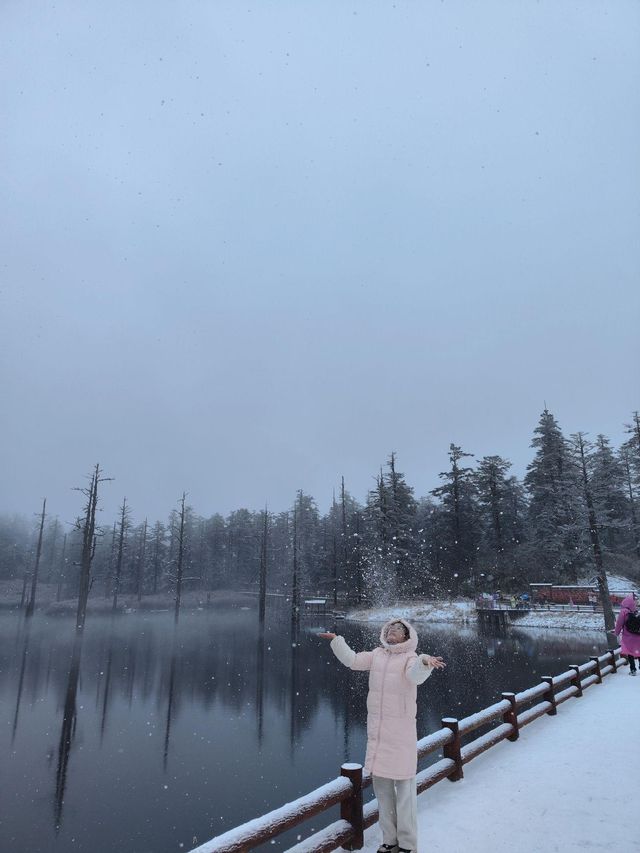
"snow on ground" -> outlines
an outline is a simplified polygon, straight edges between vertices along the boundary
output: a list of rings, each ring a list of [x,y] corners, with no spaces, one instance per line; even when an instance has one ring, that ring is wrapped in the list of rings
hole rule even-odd
[[[395,606],[351,611],[347,614],[347,618],[354,621],[377,622],[383,623],[393,618],[403,618],[416,623],[422,622],[445,623],[457,622],[463,624],[477,621],[474,601],[461,599],[456,601],[426,601],[415,604],[399,603]]]
[[[522,730],[518,742],[503,741],[465,766],[463,781],[452,783],[445,779],[418,797],[419,849],[422,853],[461,853],[472,849],[473,853],[569,853],[586,850],[628,853],[640,850],[637,809],[632,794],[636,784],[635,769],[640,752],[637,741],[638,711],[640,704],[640,677],[630,678],[626,667],[587,689],[582,698],[572,698],[560,706],[556,717],[543,716]],[[364,851],[375,851],[382,838],[377,823],[366,833]]]
[[[634,581],[624,576],[607,573],[607,580],[610,591],[618,591],[616,590],[626,591],[638,588],[639,585],[637,581]],[[590,577],[580,583],[589,583],[594,581],[593,577]]]
[[[551,628],[575,631],[599,631],[604,630],[604,619],[602,613],[597,613],[581,611],[555,611],[536,611],[532,610],[512,621],[511,626],[517,628]]]
[[[428,623],[434,625],[441,623],[453,623],[459,626],[476,624],[477,620],[474,601],[462,599],[450,602],[440,601],[422,602],[411,604],[399,602],[398,606],[356,610],[347,612],[347,619],[355,621],[383,623],[393,618],[403,618],[418,624]],[[555,611],[535,610],[524,612],[511,620],[511,625],[518,629],[532,628],[557,629],[576,631],[600,631],[604,629],[603,613],[595,613],[584,610],[573,611],[568,609]],[[614,608],[615,613],[619,608]]]

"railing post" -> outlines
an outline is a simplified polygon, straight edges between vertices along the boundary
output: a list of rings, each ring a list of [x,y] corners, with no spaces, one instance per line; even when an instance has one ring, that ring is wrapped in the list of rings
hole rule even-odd
[[[602,675],[601,671],[600,662],[597,656],[590,656],[591,661],[595,662],[596,667],[597,683],[602,683]]]
[[[453,734],[453,740],[443,746],[443,756],[455,762],[455,767],[451,774],[447,777],[452,782],[462,780],[463,774],[461,752],[461,740],[459,732],[459,724],[457,718],[442,718],[441,722],[443,727],[450,729]]]
[[[576,697],[578,698],[583,696],[583,691],[581,681],[581,676],[580,669],[578,665],[570,665],[570,669],[574,670],[574,675],[572,679],[571,679],[577,688],[578,692],[577,691]]]
[[[517,704],[515,694],[511,692],[503,692],[501,695],[503,699],[509,701],[511,706],[510,709],[505,712],[502,717],[504,723],[512,724],[514,730],[512,734],[507,737],[508,741],[516,741],[519,737],[519,726],[517,716]]]
[[[618,668],[618,667],[615,656],[615,649],[609,649],[608,651],[611,656],[612,673],[616,673]]]
[[[557,705],[554,691],[553,678],[550,676],[543,676],[541,679],[542,682],[546,683],[548,687],[547,691],[543,695],[543,699],[551,704],[552,707],[547,711],[547,715],[554,716],[552,715],[557,715]]]
[[[363,799],[362,794],[362,765],[353,763],[346,763],[341,766],[341,776],[345,776],[351,781],[353,788],[351,796],[340,803],[340,818],[351,824],[353,831],[352,839],[341,849],[350,850],[360,850],[364,845]]]

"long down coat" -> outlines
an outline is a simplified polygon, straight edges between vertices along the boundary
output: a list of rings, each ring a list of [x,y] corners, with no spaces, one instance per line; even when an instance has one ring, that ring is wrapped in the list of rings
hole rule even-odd
[[[626,623],[629,613],[637,610],[637,604],[633,596],[629,595],[624,598],[621,603],[621,609],[616,621],[615,630],[616,635],[620,635],[621,655],[631,655],[635,657],[640,657],[640,635],[632,633],[626,629]]]
[[[392,619],[383,626],[380,637],[381,646],[373,650],[356,653],[347,644],[343,637],[337,636],[331,643],[332,651],[343,664],[357,671],[369,671],[369,690],[367,698],[367,745],[365,761],[365,769],[374,775],[395,780],[411,779],[417,773],[417,755],[416,706],[417,686],[427,680],[433,669],[425,663],[416,653],[418,638],[414,628],[403,619]],[[409,640],[393,645],[386,642],[386,631],[393,622],[402,622],[409,631]]]

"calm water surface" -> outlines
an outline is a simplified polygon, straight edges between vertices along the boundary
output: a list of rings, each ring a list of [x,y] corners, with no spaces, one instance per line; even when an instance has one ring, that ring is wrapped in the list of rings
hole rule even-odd
[[[0,613],[0,850],[64,853],[75,850],[90,853],[178,853],[302,794],[336,776],[343,761],[364,759],[367,675],[345,670],[313,631],[327,626],[308,626],[293,645],[287,618],[271,615],[263,644],[259,640],[256,611],[235,607],[183,614],[177,632],[169,613],[132,614],[115,618],[90,616],[81,648],[74,644],[73,619],[35,617],[29,627],[17,613]],[[440,727],[441,716],[463,716],[496,701],[504,690],[518,691],[535,683],[541,675],[557,673],[605,649],[603,635],[529,634],[512,630],[507,637],[491,637],[470,629],[418,626],[421,650],[444,655],[449,666],[419,689],[418,731],[421,736]],[[355,650],[374,647],[380,626],[347,624],[340,629]],[[283,850],[297,841],[294,832],[264,849]],[[305,833],[337,818],[333,813],[304,825]]]

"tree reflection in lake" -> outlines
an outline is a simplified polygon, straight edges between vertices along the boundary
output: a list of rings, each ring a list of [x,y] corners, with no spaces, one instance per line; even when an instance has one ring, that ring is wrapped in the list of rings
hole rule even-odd
[[[54,822],[57,834],[61,825],[68,767],[72,741],[75,734],[77,718],[77,696],[82,648],[82,636],[75,636],[69,668],[59,743],[55,785],[54,808]]]
[[[75,645],[73,620],[34,617],[28,635],[17,615],[0,614],[0,706],[6,722],[0,735],[0,786],[3,820],[0,826],[0,849],[55,851],[77,850],[167,853],[200,842],[302,794],[336,776],[344,759],[363,760],[365,742],[367,674],[345,670],[315,633],[320,627],[302,625],[292,640],[288,617],[273,613],[261,635],[255,611],[228,608],[184,614],[175,632],[171,614],[134,614],[114,619],[93,617],[87,623],[82,649]],[[439,728],[442,715],[462,716],[494,702],[503,690],[520,690],[605,648],[600,637],[515,632],[503,637],[480,635],[473,629],[448,626],[418,627],[421,649],[445,656],[448,670],[435,674],[419,692],[418,730],[421,735]],[[354,649],[372,648],[378,642],[379,626],[345,623],[340,629]],[[270,850],[286,849],[295,839],[295,834],[269,846]],[[305,830],[322,825],[316,818]]]

